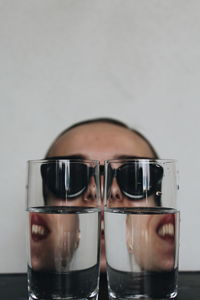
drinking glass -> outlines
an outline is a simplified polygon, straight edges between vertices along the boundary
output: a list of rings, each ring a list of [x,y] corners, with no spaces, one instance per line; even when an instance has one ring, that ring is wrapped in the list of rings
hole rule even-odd
[[[30,300],[34,299],[88,299],[92,300],[97,299],[98,295],[99,269],[100,221],[101,209],[99,185],[99,164],[97,161],[81,160],[57,159],[47,159],[47,160],[28,161],[27,215],[28,223],[27,229],[28,259],[28,291]]]
[[[179,238],[179,212],[176,207],[178,186],[177,181],[177,172],[176,161],[172,160],[140,159],[135,159],[131,160],[110,160],[105,162],[105,197],[104,201],[105,235],[105,241],[107,265],[107,270],[109,297],[111,299],[168,299],[175,298],[177,294],[178,260]]]

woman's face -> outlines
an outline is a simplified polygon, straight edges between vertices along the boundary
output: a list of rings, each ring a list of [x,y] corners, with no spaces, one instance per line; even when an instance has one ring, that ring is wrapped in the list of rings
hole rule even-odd
[[[68,264],[70,261],[74,252],[78,246],[79,240],[79,220],[77,215],[38,213],[33,212],[29,215],[31,251],[31,265],[34,270],[52,270],[61,271],[66,269]]]
[[[175,225],[177,221],[173,213],[168,213],[159,215],[157,214],[135,215],[128,215],[126,222],[126,237],[128,249],[129,253],[134,256],[137,263],[141,269],[151,271],[168,271],[174,269],[175,259]]]
[[[128,158],[135,156],[136,157],[153,157],[152,151],[147,143],[142,138],[132,131],[122,127],[106,123],[93,123],[79,126],[70,130],[57,139],[51,148],[48,154],[48,157],[57,156],[72,156],[92,160],[99,160],[103,166],[105,160],[111,159]],[[111,193],[116,206],[125,206],[128,199],[122,195],[118,185],[114,179]],[[101,270],[105,270],[106,265],[104,243],[103,216],[103,211],[102,214],[102,223],[101,246],[102,246],[101,253]],[[85,199],[91,199],[92,195],[92,191],[87,191],[87,195],[85,195]],[[139,203],[131,204],[137,206],[142,206],[142,201]],[[149,203],[154,203],[154,198],[149,199]],[[103,178],[101,178],[101,179],[103,183]],[[144,201],[143,205],[146,205]]]

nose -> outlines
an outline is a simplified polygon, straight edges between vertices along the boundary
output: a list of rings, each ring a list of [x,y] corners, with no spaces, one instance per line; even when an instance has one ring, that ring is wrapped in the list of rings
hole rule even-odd
[[[114,178],[112,183],[110,192],[109,199],[113,202],[122,202],[123,200],[123,196],[121,192],[120,188],[117,182],[116,178]]]
[[[84,201],[87,202],[93,202],[98,200],[97,197],[96,185],[94,177],[92,176],[90,180],[89,184],[85,193],[84,194]]]

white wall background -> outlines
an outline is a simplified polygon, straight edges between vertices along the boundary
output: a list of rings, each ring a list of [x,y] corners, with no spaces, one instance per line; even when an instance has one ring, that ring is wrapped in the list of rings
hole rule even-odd
[[[109,116],[118,118],[141,131],[152,141],[162,158],[178,158],[180,173],[180,183],[179,206],[181,210],[181,233],[180,270],[200,270],[200,237],[199,233],[200,223],[200,197],[199,193],[200,179],[200,115],[200,35],[199,0],[98,0],[36,0],[32,1],[22,0],[0,0],[0,167],[1,208],[0,213],[0,272],[26,272],[25,229],[25,206],[26,160],[42,158],[48,146],[57,134],[72,123],[83,119],[101,116]]]

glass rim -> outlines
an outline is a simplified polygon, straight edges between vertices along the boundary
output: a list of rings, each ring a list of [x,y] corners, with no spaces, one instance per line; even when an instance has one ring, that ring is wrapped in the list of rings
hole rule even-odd
[[[97,160],[83,159],[79,158],[81,159],[71,158],[72,159],[58,158],[59,159],[55,158],[51,159],[52,158],[47,158],[43,159],[36,159],[28,160],[27,163],[30,164],[39,164],[53,162],[62,162],[79,163],[90,163],[98,165],[101,163]]]
[[[142,158],[137,157],[139,158],[127,158],[111,159],[105,160],[104,162],[107,166],[107,164],[116,163],[128,162],[131,163],[141,162],[148,163],[152,163],[169,164],[175,164],[177,163],[177,159],[168,159],[152,158]]]

